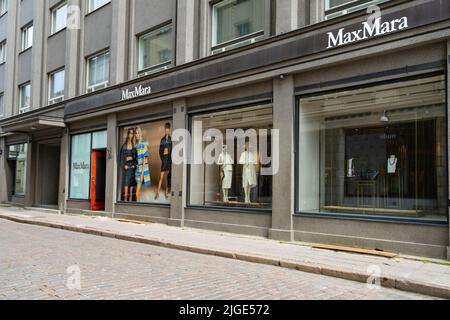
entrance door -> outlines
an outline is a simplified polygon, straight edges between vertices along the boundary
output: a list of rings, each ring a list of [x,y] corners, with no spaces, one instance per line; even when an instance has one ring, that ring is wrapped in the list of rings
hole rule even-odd
[[[105,198],[106,176],[106,151],[92,151],[92,162],[91,185],[91,210],[98,211],[105,210]]]

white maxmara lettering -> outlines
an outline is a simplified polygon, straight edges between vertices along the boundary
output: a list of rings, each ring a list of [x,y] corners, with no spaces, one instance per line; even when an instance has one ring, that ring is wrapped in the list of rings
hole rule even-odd
[[[122,90],[122,100],[126,100],[135,98],[141,96],[148,95],[152,93],[152,90],[150,86],[146,87],[142,87],[142,85],[138,86],[140,87],[136,87],[132,90],[128,89],[124,90]]]
[[[332,32],[327,33],[328,37],[328,45],[327,49],[333,48],[363,40],[373,37],[388,34],[396,31],[400,31],[408,28],[408,17],[403,17],[401,18],[386,22],[382,22],[380,17],[376,19],[373,24],[366,22],[362,22],[362,28],[356,31],[346,32],[345,28],[340,29],[336,34]]]

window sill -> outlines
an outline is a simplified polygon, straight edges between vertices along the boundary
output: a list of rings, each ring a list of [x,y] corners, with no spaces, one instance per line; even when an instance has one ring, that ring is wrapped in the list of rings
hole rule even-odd
[[[31,50],[33,47],[32,46],[19,52],[19,55],[21,55]]]
[[[89,16],[94,13],[105,7],[106,7],[106,6],[111,4],[111,0],[110,2],[106,3],[99,7],[91,11],[88,11],[85,16],[85,17]]]
[[[428,220],[409,218],[394,217],[384,216],[371,216],[358,214],[350,215],[352,214],[329,213],[307,212],[296,212],[293,217],[303,217],[325,219],[329,219],[353,221],[379,222],[386,223],[405,224],[414,225],[443,226],[447,226],[449,225],[448,221]]]
[[[1,66],[2,66],[6,64],[6,60],[5,62],[1,62],[0,65]]]
[[[5,12],[0,15],[0,19],[1,18],[7,14],[9,12],[7,11]]]
[[[49,35],[48,38],[49,39],[67,30],[67,27],[64,27],[64,28],[60,30]]]

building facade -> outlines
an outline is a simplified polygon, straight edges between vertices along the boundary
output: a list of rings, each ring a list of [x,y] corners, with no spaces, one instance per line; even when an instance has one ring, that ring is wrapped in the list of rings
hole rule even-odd
[[[405,254],[450,259],[449,228],[448,66],[450,59],[450,2],[441,0],[221,0],[126,0],[0,0],[0,202],[19,206],[49,208],[68,214],[94,214],[151,221],[175,226],[199,228],[305,242],[344,245],[397,252]],[[253,132],[256,150],[228,142],[214,163],[202,161],[211,141],[230,132]],[[189,140],[190,151],[177,149]]]

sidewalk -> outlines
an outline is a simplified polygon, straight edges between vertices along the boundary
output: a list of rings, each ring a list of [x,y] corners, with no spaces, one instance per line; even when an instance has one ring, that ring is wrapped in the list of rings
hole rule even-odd
[[[0,207],[0,218],[17,222],[55,228],[153,245],[211,255],[215,255],[235,259],[272,265],[361,282],[367,282],[368,277],[375,272],[381,272],[381,285],[385,287],[450,299],[450,264],[443,262],[431,262],[427,260],[416,260],[404,257],[389,258],[317,249],[298,243],[284,243],[268,239],[193,229],[183,229],[157,224],[144,224],[120,221],[108,218],[66,215],[60,215],[44,211],[28,210],[12,207]]]

